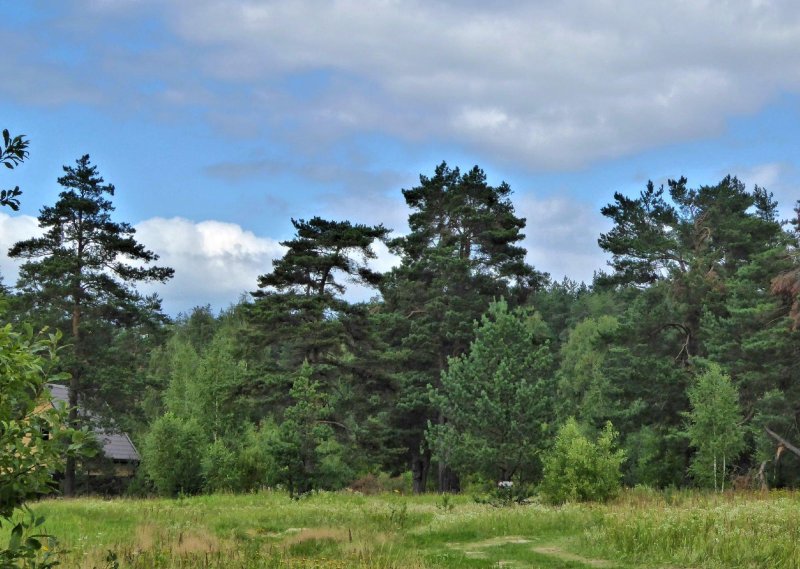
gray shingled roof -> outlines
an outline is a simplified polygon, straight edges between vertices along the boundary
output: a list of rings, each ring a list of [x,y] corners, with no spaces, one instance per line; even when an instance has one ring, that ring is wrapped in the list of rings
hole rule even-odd
[[[136,448],[126,433],[120,432],[110,432],[98,427],[93,427],[92,430],[95,435],[102,446],[105,456],[114,460],[133,461],[140,461],[141,458]],[[53,400],[63,402],[68,405],[69,390],[67,386],[52,384],[47,384]],[[91,418],[91,413],[86,413],[87,416]]]

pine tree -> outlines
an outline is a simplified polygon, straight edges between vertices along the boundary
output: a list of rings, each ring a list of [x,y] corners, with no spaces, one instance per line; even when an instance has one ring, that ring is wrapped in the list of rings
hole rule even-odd
[[[143,298],[133,287],[133,283],[151,281],[164,282],[174,274],[171,268],[145,266],[159,257],[134,240],[135,231],[129,224],[116,222],[110,218],[114,208],[107,196],[114,196],[115,187],[105,183],[87,154],[77,160],[74,167],[64,166],[64,174],[57,182],[64,188],[54,206],[43,206],[38,217],[39,225],[46,232],[43,236],[16,243],[9,251],[9,256],[26,260],[21,267],[18,286],[32,311],[53,320],[49,324],[69,329],[70,353],[66,359],[70,391],[71,423],[77,424],[77,404],[96,386],[92,372],[104,352],[107,336],[96,332],[97,328],[138,326],[160,314],[159,302],[155,297]],[[68,495],[74,492],[74,462],[69,460],[65,477],[65,491]]]
[[[442,162],[432,177],[420,176],[420,185],[402,192],[412,212],[409,218],[410,234],[390,242],[393,252],[401,256],[401,264],[384,277],[380,288],[385,301],[385,336],[392,349],[398,395],[393,423],[409,453],[416,491],[424,491],[429,473],[430,452],[424,448],[424,432],[428,421],[443,423],[444,419],[432,406],[427,394],[427,385],[438,386],[441,373],[446,369],[447,358],[464,354],[473,338],[473,323],[481,317],[493,299],[505,296],[514,306],[523,303],[529,294],[542,286],[548,278],[525,263],[525,249],[518,244],[524,237],[525,219],[517,217],[510,199],[511,189],[506,182],[494,187],[488,184],[485,173],[477,166],[462,174],[458,168],[452,169]],[[438,480],[439,491],[457,489],[457,481],[441,462]]]
[[[471,344],[468,352],[459,357],[450,359],[447,370],[442,374],[441,387],[432,393],[433,401],[447,421],[443,424],[430,425],[426,436],[437,460],[451,464],[460,474],[478,473],[500,482],[516,478],[530,482],[537,477],[540,453],[546,446],[548,426],[553,423],[553,360],[540,317],[528,309],[519,308],[511,311],[504,299],[491,304],[486,315],[475,326],[475,339]]]

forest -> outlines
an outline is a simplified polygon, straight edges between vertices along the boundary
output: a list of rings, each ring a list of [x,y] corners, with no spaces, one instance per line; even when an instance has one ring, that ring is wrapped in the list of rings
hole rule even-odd
[[[480,487],[538,489],[559,501],[580,497],[552,486],[548,471],[587,468],[578,478],[598,477],[600,498],[619,485],[658,488],[796,487],[800,481],[800,461],[790,453],[776,453],[776,435],[788,441],[799,441],[800,375],[800,218],[781,220],[772,194],[729,175],[714,185],[695,187],[685,178],[647,185],[635,197],[611,192],[602,213],[612,225],[596,242],[612,259],[590,284],[556,279],[528,264],[521,242],[531,220],[517,216],[509,184],[490,185],[479,166],[465,171],[442,162],[402,194],[409,209],[408,233],[399,235],[376,220],[374,226],[324,218],[292,219],[295,235],[283,243],[287,251],[252,284],[252,294],[218,313],[206,305],[172,319],[161,310],[159,298],[138,293],[137,284],[167,281],[173,274],[114,212],[114,189],[87,154],[64,168],[57,200],[39,210],[40,237],[16,242],[7,255],[21,261],[18,282],[3,284],[0,301],[6,330],[28,329],[53,335],[58,355],[51,376],[70,387],[69,424],[78,429],[88,420],[129,434],[143,456],[137,475],[124,490],[129,494],[171,496],[282,487],[294,496],[349,487],[407,488],[415,492],[456,492]],[[62,483],[67,496],[89,490],[88,473],[102,468],[102,458],[69,455]],[[24,140],[6,135],[3,163],[12,170],[28,156]],[[380,274],[369,267],[379,241],[401,259],[392,270]],[[356,284],[375,290],[369,302],[349,302],[346,289]],[[17,188],[2,192],[3,205],[14,209],[25,196]],[[602,488],[603,471],[611,472],[607,490]]]

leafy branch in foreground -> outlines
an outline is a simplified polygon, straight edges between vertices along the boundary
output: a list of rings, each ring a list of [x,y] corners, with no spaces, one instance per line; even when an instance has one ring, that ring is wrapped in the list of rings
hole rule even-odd
[[[0,150],[0,163],[9,169],[13,169],[25,160],[29,155],[28,149],[29,141],[25,139],[24,135],[18,135],[12,138],[7,128],[2,131],[3,139],[3,146]],[[8,206],[14,211],[18,211],[20,203],[18,198],[22,193],[17,185],[13,188],[0,190],[0,206]]]
[[[67,409],[51,405],[47,383],[66,379],[65,374],[52,374],[51,370],[56,361],[56,346],[61,334],[36,335],[30,325],[23,325],[21,332],[8,324],[0,328],[0,525],[7,523],[13,524],[7,546],[0,548],[0,568],[17,567],[20,562],[26,567],[51,567],[53,563],[43,543],[44,538],[53,541],[41,532],[42,519],[35,516],[29,511],[19,520],[15,520],[15,512],[25,508],[25,502],[32,498],[48,494],[55,490],[54,473],[63,469],[64,455],[73,456],[79,453],[91,435],[86,431],[78,431],[65,427]]]

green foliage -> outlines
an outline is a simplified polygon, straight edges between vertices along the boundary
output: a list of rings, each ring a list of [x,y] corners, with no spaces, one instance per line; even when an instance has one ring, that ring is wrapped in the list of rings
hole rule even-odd
[[[55,539],[42,532],[43,518],[24,510],[22,518],[13,519],[14,512],[24,507],[27,500],[48,494],[56,490],[53,475],[63,469],[65,456],[76,456],[88,443],[90,436],[88,432],[71,429],[66,426],[66,409],[52,407],[47,383],[65,379],[64,375],[51,372],[57,363],[56,344],[60,336],[57,332],[45,337],[35,335],[31,326],[25,324],[19,332],[9,324],[0,327],[0,525],[11,525],[8,543],[0,549],[0,569],[22,567],[46,569],[56,564],[51,553]]]
[[[201,491],[203,484],[202,456],[206,446],[202,430],[198,423],[192,419],[182,419],[171,413],[167,413],[155,421],[144,440],[142,449],[143,467],[159,493],[166,496],[174,496],[180,494],[191,494]]]
[[[335,489],[343,486],[353,477],[341,459],[342,448],[334,438],[332,428],[326,419],[330,412],[325,395],[319,391],[319,384],[311,380],[311,365],[303,364],[295,379],[290,392],[293,404],[286,409],[283,420],[278,429],[277,439],[271,449],[271,453],[277,472],[277,481],[285,486],[293,497],[321,488]]]
[[[244,492],[255,491],[279,483],[279,475],[272,453],[275,446],[279,444],[279,431],[272,423],[266,423],[257,429],[250,424],[237,439],[229,438],[215,440],[203,449],[201,462],[203,481],[203,490],[207,492]]]
[[[542,339],[542,322],[534,313],[525,309],[510,310],[504,299],[491,304],[487,313],[476,326],[475,337],[467,354],[450,360],[448,369],[442,374],[441,387],[432,392],[433,401],[446,422],[442,424],[429,424],[427,438],[436,459],[451,466],[460,474],[481,473],[497,481],[507,481],[514,477],[530,480],[536,476],[538,454],[547,445],[548,425],[552,418],[552,359],[548,343]]]
[[[376,285],[380,277],[368,268],[367,260],[377,258],[371,246],[375,240],[385,238],[389,231],[381,225],[371,226],[324,220],[316,216],[310,220],[291,220],[296,232],[296,238],[280,243],[289,249],[283,257],[273,261],[273,271],[258,278],[259,291],[252,293],[256,300],[251,309],[252,340],[259,344],[275,344],[280,356],[280,371],[294,373],[305,360],[313,364],[334,363],[349,333],[343,322],[349,311],[349,305],[338,297],[347,289],[339,280],[343,278],[368,286]]]
[[[626,437],[624,447],[628,459],[626,463],[627,468],[626,483],[632,485],[643,485],[653,488],[678,487],[685,483],[685,457],[686,451],[685,436],[682,431],[676,428],[659,425],[645,425],[636,432],[630,434]]]
[[[621,388],[611,382],[608,372],[607,355],[618,336],[619,328],[619,320],[611,316],[602,316],[584,320],[571,329],[560,355],[561,365],[557,374],[559,405],[562,409],[562,417],[574,416],[580,421],[599,426],[606,420],[615,419],[620,413],[616,403],[619,398]]]
[[[8,542],[5,548],[0,548],[0,569],[16,569],[22,567],[26,569],[48,569],[61,564],[57,559],[57,540],[52,536],[47,534],[43,526],[46,519],[42,516],[36,516],[30,509],[24,508],[21,518],[12,521]]]
[[[237,491],[242,490],[242,474],[239,469],[237,453],[228,442],[218,439],[213,442],[202,451],[201,463],[203,482],[203,489],[208,492],[231,491]]]
[[[7,129],[3,129],[2,134],[3,140],[3,144],[0,148],[0,163],[8,169],[12,169],[24,161],[29,155],[28,149],[29,141],[25,139],[24,135],[19,135],[12,137]],[[5,206],[9,207],[14,211],[18,211],[20,203],[19,197],[22,193],[18,185],[13,188],[0,190],[0,207]]]
[[[548,452],[544,460],[544,472],[540,490],[544,497],[553,504],[578,501],[605,501],[616,496],[620,492],[622,475],[621,467],[626,458],[624,451],[615,449],[615,440],[618,436],[610,422],[606,424],[595,443],[582,431],[575,418],[570,418],[559,430],[552,449]]]
[[[66,409],[52,407],[46,383],[65,380],[65,374],[53,374],[52,369],[57,363],[56,350],[59,333],[37,338],[30,326],[23,326],[21,331],[14,330],[10,323],[0,328],[0,518],[7,518],[28,499],[54,491],[53,474],[63,468],[64,453],[75,456],[87,442],[90,435],[85,431],[76,431],[65,426]]]
[[[265,421],[257,428],[251,425],[245,429],[237,458],[237,463],[241,478],[240,483],[242,491],[254,491],[277,483],[277,469],[272,456],[271,449],[276,443],[279,432],[274,423]]]
[[[728,376],[724,374],[718,365],[711,364],[706,371],[698,376],[696,382],[689,390],[691,410],[687,415],[688,423],[686,431],[692,445],[696,450],[690,469],[695,480],[702,485],[713,485],[714,489],[724,490],[727,476],[733,461],[741,453],[745,446],[738,392]]]
[[[473,322],[480,319],[493,299],[505,297],[514,305],[520,304],[548,279],[525,262],[525,249],[519,245],[526,220],[517,216],[510,198],[511,190],[509,184],[489,185],[485,173],[477,166],[464,173],[442,162],[431,177],[421,175],[419,185],[402,191],[410,211],[408,235],[390,241],[390,249],[401,258],[401,263],[383,278],[380,289],[385,302],[382,335],[387,344],[391,374],[396,385],[396,410],[392,416],[392,424],[404,446],[415,477],[415,491],[424,492],[430,467],[430,452],[425,447],[424,433],[429,422],[438,423],[442,420],[428,396],[428,384],[437,387],[449,358],[458,357],[467,351],[474,334]],[[457,489],[457,482],[447,468],[442,468],[437,484],[440,491]]]
[[[242,403],[235,396],[240,387],[245,376],[245,364],[236,358],[234,330],[222,328],[206,347],[202,356],[195,356],[192,361],[180,362],[187,364],[185,368],[176,370],[181,376],[183,396],[179,398],[172,387],[167,399],[169,409],[175,407],[174,411],[182,410],[181,415],[196,420],[209,440],[234,434],[241,430],[243,420]],[[185,354],[178,354],[185,358],[192,358],[191,346],[184,346]],[[189,375],[185,373],[193,368],[194,372]]]

